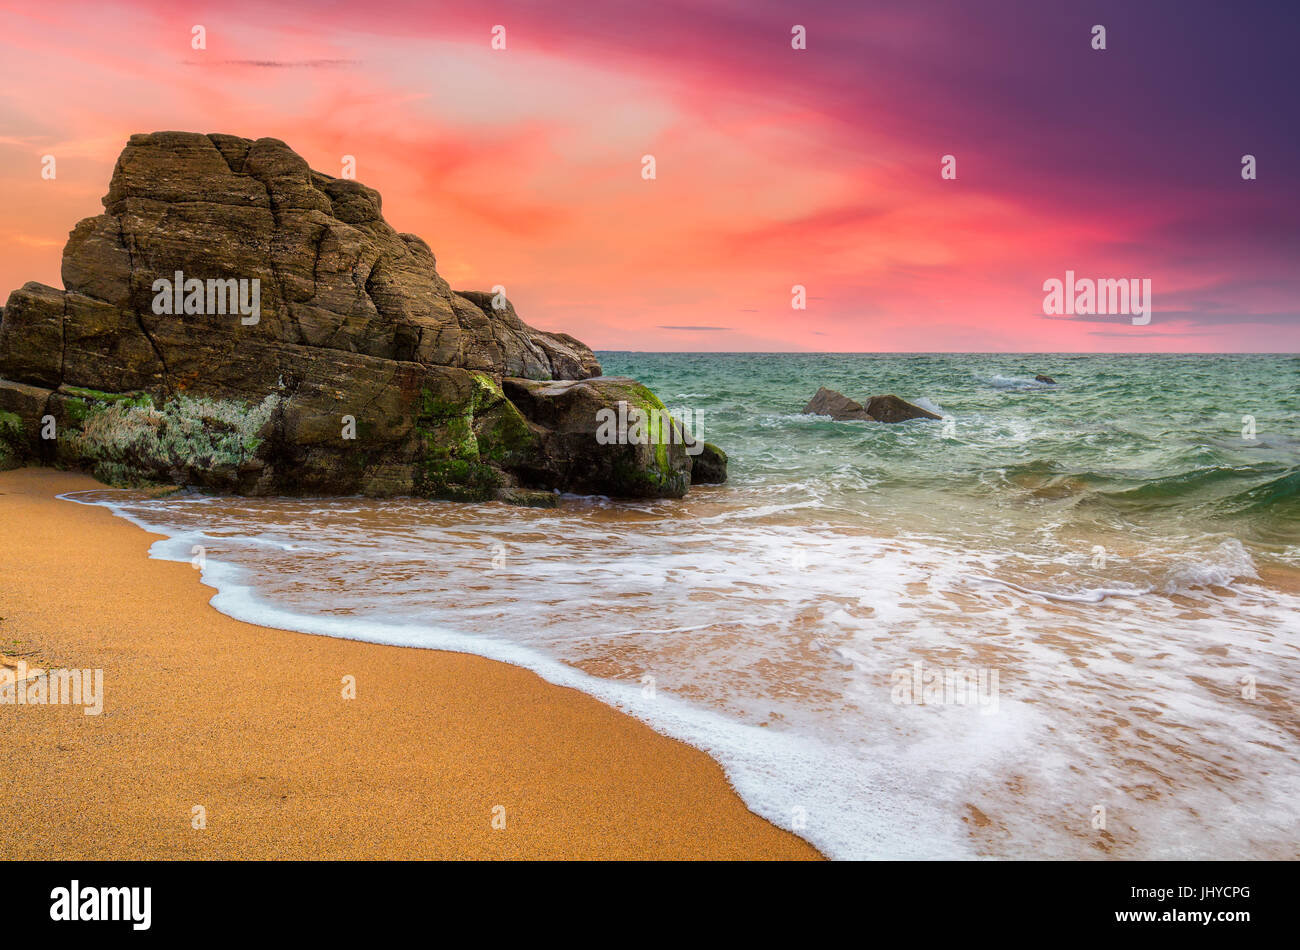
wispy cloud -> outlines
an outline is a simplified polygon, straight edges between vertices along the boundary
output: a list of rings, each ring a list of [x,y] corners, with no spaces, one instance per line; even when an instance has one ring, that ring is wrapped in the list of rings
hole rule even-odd
[[[237,59],[217,60],[192,60],[185,60],[186,65],[209,66],[241,66],[263,68],[335,68],[357,65],[361,62],[357,60],[337,59],[272,60]]]

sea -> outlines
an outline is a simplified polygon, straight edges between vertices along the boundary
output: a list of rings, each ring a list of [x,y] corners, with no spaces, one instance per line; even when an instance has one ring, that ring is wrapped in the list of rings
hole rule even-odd
[[[1265,355],[602,353],[606,374],[637,377],[730,456],[727,484],[695,487],[681,500],[631,501],[564,495],[554,510],[408,499],[216,497],[189,492],[158,498],[124,490],[75,494],[163,535],[151,556],[197,563],[219,612],[267,626],[410,647],[469,652],[530,668],[551,682],[577,688],[715,757],[749,808],[837,859],[1128,858],[1300,858],[1300,357]],[[822,385],[859,400],[891,392],[944,417],[893,424],[835,421],[801,412]]]

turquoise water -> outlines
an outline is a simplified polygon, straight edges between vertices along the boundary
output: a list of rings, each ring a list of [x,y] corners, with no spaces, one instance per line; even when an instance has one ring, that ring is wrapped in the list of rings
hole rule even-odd
[[[978,536],[1030,511],[1044,517],[1067,516],[1102,530],[1174,531],[1171,521],[1229,533],[1264,555],[1296,562],[1300,537],[1300,358],[1287,356],[744,354],[664,354],[600,353],[606,374],[636,376],[661,395],[669,407],[686,406],[703,416],[706,437],[734,455],[731,473],[739,484],[807,492],[831,512],[870,506],[874,517],[891,517],[878,501],[900,495],[917,506],[898,515]],[[863,403],[873,394],[893,393],[953,419],[951,426],[922,422],[898,426],[830,422],[797,415],[823,384]],[[1253,438],[1242,437],[1246,415],[1254,418]],[[1056,386],[1036,383],[1038,373],[1056,379]]]
[[[159,498],[109,491],[85,496],[168,536],[154,556],[187,561],[202,544],[216,609],[257,623],[393,644],[468,651],[518,664],[587,692],[715,756],[750,807],[837,857],[1300,857],[1300,715],[1300,511],[1300,359],[1283,357],[759,355],[602,353],[605,371],[645,380],[671,408],[687,409],[731,459],[728,484],[694,488],[686,499],[638,502],[567,496],[555,511],[413,500]],[[946,419],[889,425],[826,420],[800,411],[822,384],[860,400],[887,391],[931,408]],[[1254,439],[1243,438],[1243,416],[1254,417]],[[1055,387],[1032,382],[1036,372],[1056,377]]]

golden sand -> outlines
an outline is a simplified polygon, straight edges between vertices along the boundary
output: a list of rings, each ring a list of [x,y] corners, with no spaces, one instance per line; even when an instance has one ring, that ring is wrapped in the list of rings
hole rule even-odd
[[[33,668],[104,669],[103,713],[92,717],[75,705],[1,706],[0,858],[817,858],[813,847],[748,811],[714,760],[577,691],[548,684],[530,671],[470,655],[377,645],[281,631],[231,620],[207,605],[212,593],[188,564],[149,560],[146,549],[155,538],[102,509],[56,499],[59,493],[103,487],[89,477],[43,469],[0,472],[0,652]],[[343,699],[343,677],[356,677],[356,699]]]

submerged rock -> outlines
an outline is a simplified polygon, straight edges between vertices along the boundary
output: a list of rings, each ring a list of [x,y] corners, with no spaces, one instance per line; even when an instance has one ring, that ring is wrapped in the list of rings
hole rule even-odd
[[[837,421],[854,420],[876,421],[862,405],[836,391],[821,387],[802,411],[807,414],[828,416]]]
[[[63,291],[32,282],[13,292],[0,313],[0,467],[35,460],[82,468],[118,484],[163,481],[249,494],[419,494],[442,498],[543,503],[556,490],[650,497],[683,495],[690,483],[692,457],[670,445],[608,445],[596,440],[595,413],[627,397],[663,405],[632,380],[605,380],[591,349],[569,335],[536,330],[521,321],[504,295],[454,291],[437,272],[434,255],[422,238],[397,232],[382,218],[380,193],[357,182],[324,176],[277,139],[164,132],[132,136],[116,166],[101,215],[78,222],[63,251]]]
[[[803,413],[829,416],[836,421],[859,420],[895,423],[917,418],[938,420],[942,417],[891,394],[874,396],[864,406],[838,392],[822,387],[804,408]]]

